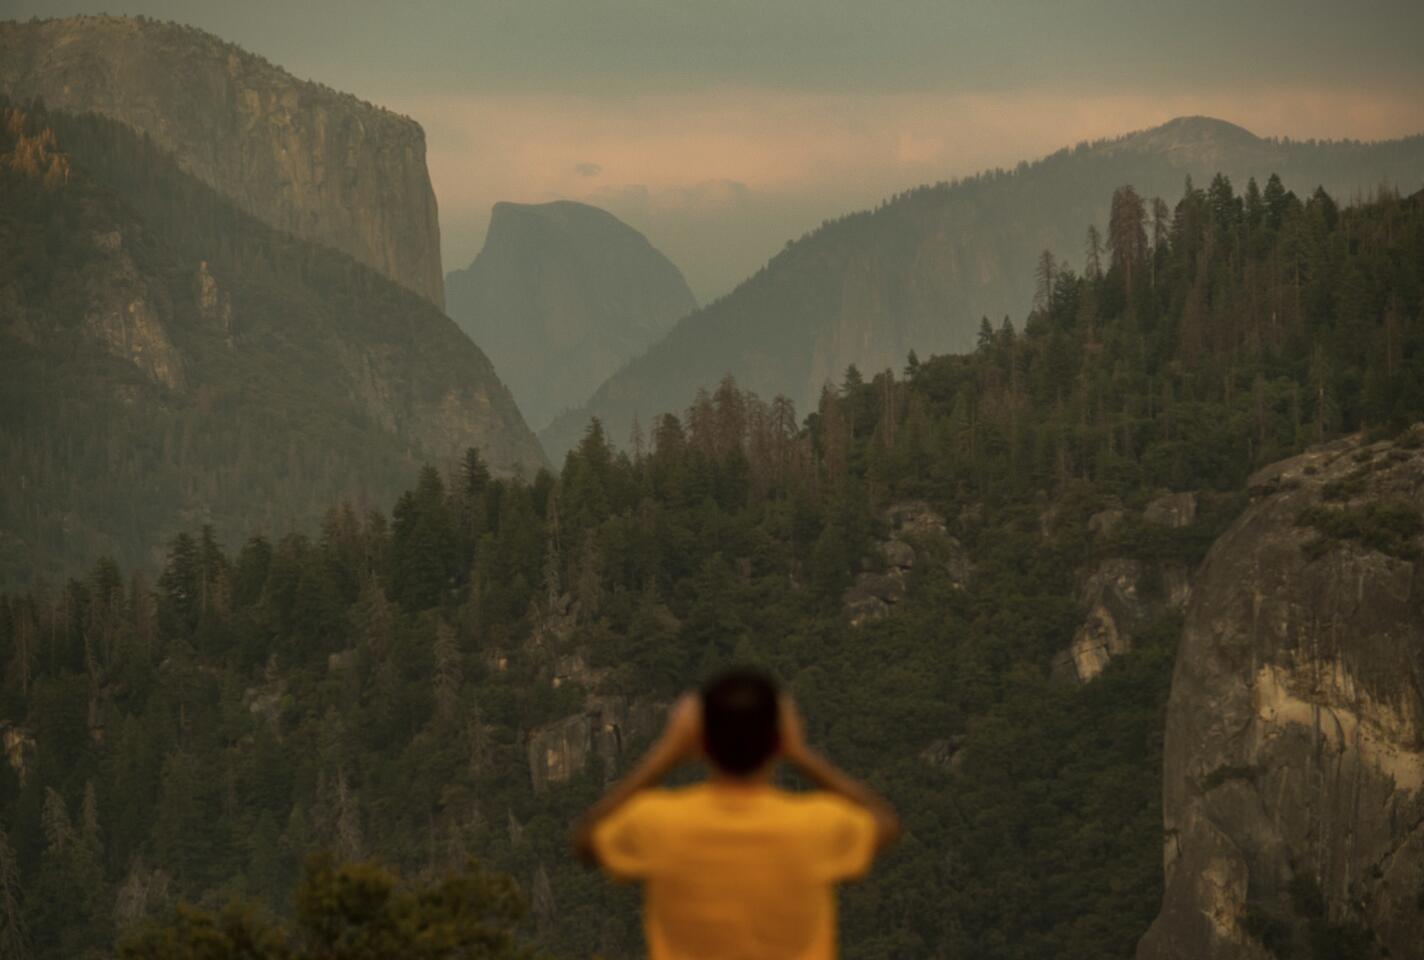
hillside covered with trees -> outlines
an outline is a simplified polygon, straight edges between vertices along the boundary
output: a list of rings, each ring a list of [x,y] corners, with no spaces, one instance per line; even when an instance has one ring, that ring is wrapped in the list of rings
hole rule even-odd
[[[634,895],[580,869],[566,853],[567,825],[653,732],[648,716],[712,669],[735,661],[761,663],[785,680],[803,705],[809,738],[896,803],[907,834],[869,879],[843,894],[843,943],[847,957],[1127,958],[1161,901],[1161,742],[1179,616],[1162,606],[1138,630],[1134,646],[1086,684],[1054,678],[1051,666],[1084,618],[1080,573],[1106,557],[1191,567],[1243,504],[1249,472],[1317,440],[1362,429],[1389,436],[1424,413],[1424,197],[1383,193],[1358,207],[1218,177],[1157,216],[1130,186],[1113,192],[1105,231],[1091,230],[1083,273],[1041,257],[1036,305],[1019,326],[984,322],[972,353],[921,358],[868,378],[852,368],[803,420],[786,400],[753,397],[729,379],[682,415],[664,414],[620,453],[594,424],[557,473],[497,480],[475,453],[449,473],[426,467],[388,513],[334,504],[318,532],[224,543],[208,528],[174,537],[162,575],[151,583],[101,559],[87,576],[0,601],[0,715],[9,762],[0,765],[0,941],[46,959],[100,952],[129,926],[186,898],[216,909],[235,895],[286,905],[310,848],[387,861],[413,877],[432,877],[473,857],[516,880],[531,906],[521,931],[553,955],[632,955],[639,947]],[[843,609],[848,587],[886,565],[887,508],[913,501],[944,520],[947,537],[920,542],[903,601],[887,616],[853,625]],[[586,713],[593,698],[627,705],[620,743],[552,780],[532,746],[549,727]],[[1194,491],[1201,508],[1183,525],[1140,521],[1138,509],[1163,491]],[[1127,516],[1109,530],[1089,524],[1107,509]]]
[[[539,432],[546,451],[556,461],[576,445],[592,416],[622,445],[633,423],[688,406],[699,386],[710,389],[729,371],[749,390],[786,393],[799,407],[815,404],[823,383],[837,381],[848,364],[867,370],[898,368],[911,349],[923,356],[972,350],[981,316],[1021,323],[1031,306],[1038,257],[1045,248],[1059,260],[1081,266],[1085,225],[1106,223],[1113,190],[1130,183],[1145,202],[1150,230],[1166,230],[1185,177],[1205,184],[1219,171],[1241,187],[1253,176],[1263,188],[1273,172],[1284,185],[1304,197],[1322,185],[1342,204],[1368,196],[1383,185],[1409,195],[1424,186],[1424,135],[1371,143],[1265,139],[1233,124],[1206,117],[1181,117],[1155,128],[1063,149],[1038,160],[898,193],[874,207],[835,218],[793,240],[736,289],[683,319],[664,337],[608,378],[580,409],[569,410]]]
[[[207,522],[225,538],[240,539],[259,529],[314,528],[326,506],[343,498],[383,504],[397,495],[421,462],[453,462],[466,447],[477,446],[498,472],[535,471],[544,461],[541,449],[485,355],[428,301],[342,253],[271,228],[182,170],[170,155],[117,121],[12,104],[0,97],[0,413],[0,584],[8,588],[82,569],[100,554],[150,570],[162,563],[161,538]]]

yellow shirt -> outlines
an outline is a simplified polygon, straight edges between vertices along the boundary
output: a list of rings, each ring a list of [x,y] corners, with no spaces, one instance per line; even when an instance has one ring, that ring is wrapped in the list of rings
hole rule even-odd
[[[836,954],[834,882],[859,876],[868,869],[875,850],[875,822],[866,810],[836,795],[824,793],[794,794],[767,786],[744,787],[707,783],[687,788],[644,791],[597,825],[592,839],[601,864],[616,878],[643,881],[645,930],[650,960],[831,960]]]

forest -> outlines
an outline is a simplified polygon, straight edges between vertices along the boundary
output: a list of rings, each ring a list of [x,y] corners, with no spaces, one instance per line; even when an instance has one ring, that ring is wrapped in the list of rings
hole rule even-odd
[[[0,956],[79,957],[179,940],[190,930],[295,928],[310,946],[325,936],[312,884],[352,882],[387,868],[434,890],[479,863],[475,881],[527,905],[510,936],[547,956],[632,955],[640,949],[635,894],[582,869],[567,852],[568,825],[654,734],[659,709],[712,670],[732,662],[762,664],[795,691],[812,741],[893,801],[906,824],[902,843],[842,899],[842,940],[847,957],[1128,958],[1161,901],[1161,736],[1180,615],[1162,607],[1100,675],[1080,685],[1050,669],[1082,620],[1081,572],[1107,557],[1191,568],[1245,503],[1250,472],[1320,440],[1359,430],[1391,436],[1424,413],[1424,197],[1380,194],[1355,206],[1219,176],[1168,204],[1124,186],[1113,192],[1106,229],[1089,228],[1080,269],[1042,256],[1034,309],[1020,321],[983,319],[976,349],[960,356],[908,357],[901,371],[847,372],[802,418],[784,398],[759,399],[729,380],[625,438],[608,438],[595,420],[556,473],[497,479],[473,450],[455,470],[423,467],[387,512],[334,503],[315,534],[263,531],[231,544],[203,526],[172,538],[156,578],[97,557],[88,575],[0,598],[0,716],[8,762],[0,765]],[[883,569],[892,507],[917,502],[944,520],[946,536],[918,541],[905,596],[886,616],[852,624],[843,601],[860,576]],[[616,699],[628,717],[619,742],[558,780],[535,776],[530,744],[539,731]],[[1168,527],[1137,520],[1137,510],[1165,491],[1192,491],[1202,506],[1188,525]],[[1109,508],[1129,515],[1108,532],[1088,520]],[[944,574],[959,555],[971,559],[964,579]]]

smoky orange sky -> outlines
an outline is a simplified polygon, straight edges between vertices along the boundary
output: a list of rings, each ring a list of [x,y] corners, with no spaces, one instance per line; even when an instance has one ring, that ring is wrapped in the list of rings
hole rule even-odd
[[[902,190],[1036,157],[1085,139],[1115,136],[1191,113],[1226,119],[1263,136],[1379,139],[1424,132],[1424,1],[1408,0],[1193,0],[1192,4],[1132,0],[443,0],[0,0],[0,17],[59,16],[87,12],[142,14],[199,26],[306,77],[412,116],[426,128],[430,169],[440,206],[444,267],[464,268],[482,246],[490,206],[497,201],[582,200],[605,207],[642,231],[682,268],[700,301],[725,292],[756,269],[790,237]]]

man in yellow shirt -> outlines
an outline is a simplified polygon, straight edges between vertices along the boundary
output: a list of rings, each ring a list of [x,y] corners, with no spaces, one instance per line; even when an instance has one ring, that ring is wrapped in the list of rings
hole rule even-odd
[[[836,954],[835,883],[865,874],[876,852],[894,840],[900,827],[889,804],[806,746],[795,704],[761,673],[737,669],[717,677],[698,694],[686,694],[672,709],[665,732],[640,763],[585,816],[574,836],[577,851],[618,879],[644,883],[644,924],[650,960],[831,960]],[[709,781],[680,789],[655,788],[672,768],[698,758],[707,760]],[[792,793],[773,787],[770,781],[780,758],[822,789],[808,793]]]

